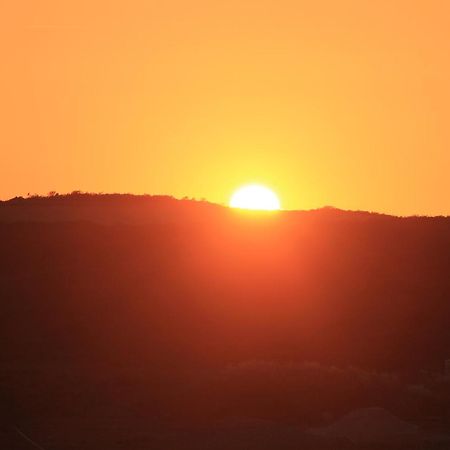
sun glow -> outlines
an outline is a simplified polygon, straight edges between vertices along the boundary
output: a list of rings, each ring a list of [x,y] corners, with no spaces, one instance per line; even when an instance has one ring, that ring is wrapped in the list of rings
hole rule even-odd
[[[279,199],[273,191],[266,187],[255,184],[244,186],[235,191],[230,199],[229,206],[235,208],[258,210],[266,210],[271,211],[278,210],[281,208]]]

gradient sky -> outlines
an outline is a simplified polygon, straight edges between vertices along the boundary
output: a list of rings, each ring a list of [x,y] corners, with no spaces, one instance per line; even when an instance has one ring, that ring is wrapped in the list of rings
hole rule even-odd
[[[2,2],[0,9],[0,102],[0,198],[52,191],[66,192],[78,189],[99,192],[160,193],[201,198],[226,204],[234,188],[253,181],[268,185],[278,193],[284,208],[299,209],[332,205],[346,209],[363,209],[399,214],[450,214],[450,3],[446,1],[372,1],[226,0],[104,1],[16,0]]]

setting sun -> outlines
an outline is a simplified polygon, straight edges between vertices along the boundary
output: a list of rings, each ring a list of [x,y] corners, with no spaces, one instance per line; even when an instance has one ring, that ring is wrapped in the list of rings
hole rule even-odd
[[[280,202],[276,194],[268,188],[260,185],[253,184],[242,187],[235,191],[231,198],[229,203],[230,207],[236,208],[256,210],[280,210]]]

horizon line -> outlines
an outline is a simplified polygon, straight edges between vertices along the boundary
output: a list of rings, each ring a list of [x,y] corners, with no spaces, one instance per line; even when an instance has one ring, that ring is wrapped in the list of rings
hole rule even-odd
[[[60,198],[91,197],[126,196],[140,198],[145,198],[160,197],[178,201],[185,201],[209,204],[210,205],[226,208],[231,210],[235,209],[240,210],[239,208],[233,208],[226,204],[211,201],[205,198],[200,198],[184,196],[180,198],[169,194],[159,194],[120,192],[92,192],[79,190],[75,190],[70,192],[62,193],[51,191],[46,194],[35,194],[28,193],[26,197],[20,195],[5,199],[0,199],[0,204],[9,203],[15,201],[44,200]],[[315,208],[305,209],[288,209],[282,208],[276,211],[252,210],[254,212],[286,213],[305,212],[312,212],[324,210],[333,210],[348,213],[361,213],[400,218],[450,218],[450,215],[440,214],[435,215],[415,214],[403,215],[370,210],[356,209],[345,209],[331,205],[324,205]],[[242,211],[246,211],[244,208]]]

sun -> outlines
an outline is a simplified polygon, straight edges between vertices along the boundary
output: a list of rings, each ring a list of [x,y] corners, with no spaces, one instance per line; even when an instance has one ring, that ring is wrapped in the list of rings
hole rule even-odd
[[[240,188],[235,191],[230,199],[229,206],[235,208],[258,210],[266,210],[271,211],[278,210],[281,208],[279,199],[275,193],[270,189],[264,186],[256,184],[250,184],[252,185],[247,185]]]

